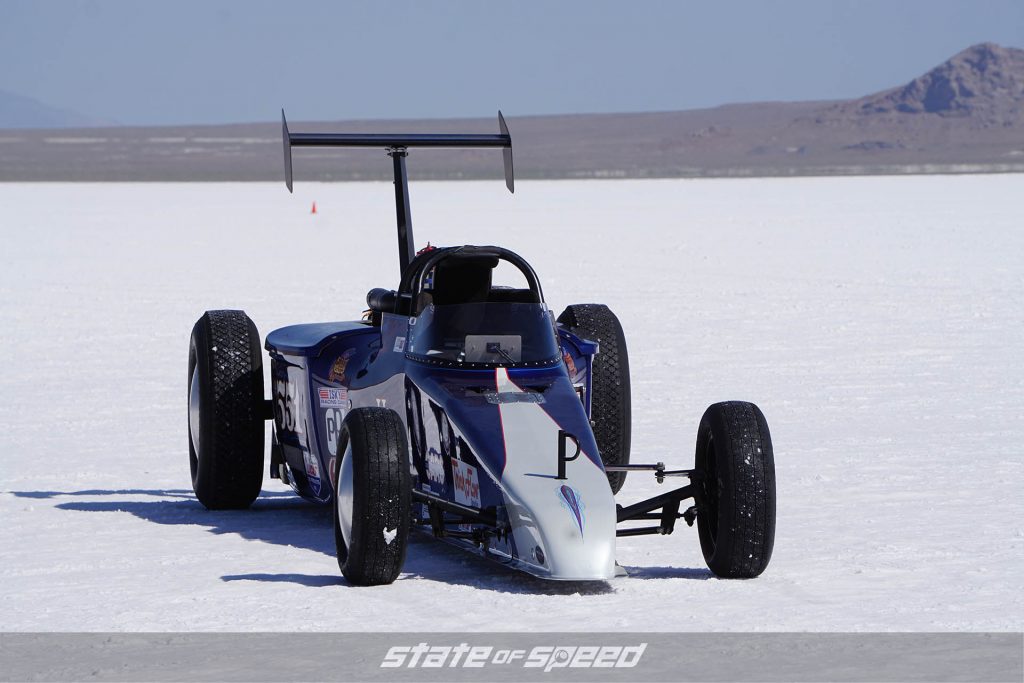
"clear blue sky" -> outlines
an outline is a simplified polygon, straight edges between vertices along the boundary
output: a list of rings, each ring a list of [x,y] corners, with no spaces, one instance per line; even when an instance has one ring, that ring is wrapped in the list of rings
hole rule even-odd
[[[87,114],[128,124],[212,123],[273,120],[283,106],[295,120],[323,119],[490,116],[500,107],[509,115],[690,109],[744,101],[852,98],[903,83],[974,43],[986,41],[1024,48],[1024,0],[786,0],[645,2],[584,0],[536,2],[470,2],[298,0],[292,2],[193,0],[0,0],[0,89]]]

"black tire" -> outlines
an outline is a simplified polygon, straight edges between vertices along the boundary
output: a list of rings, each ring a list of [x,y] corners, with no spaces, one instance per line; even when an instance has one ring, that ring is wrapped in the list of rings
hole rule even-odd
[[[567,307],[557,320],[579,337],[600,343],[599,353],[593,358],[592,377],[591,420],[599,452],[605,465],[627,465],[630,457],[631,419],[631,397],[628,355],[623,330],[616,316],[607,306],[600,304],[578,304]],[[625,472],[607,473],[613,495],[622,488],[626,476]]]
[[[737,401],[713,404],[704,413],[698,430],[695,461],[702,493],[698,506],[697,522],[702,551],[707,564],[713,573],[722,578],[753,578],[762,573],[770,561],[774,544],[776,507],[774,460],[771,438],[765,418],[755,404]]]
[[[353,584],[362,586],[390,584],[397,578],[404,564],[408,543],[411,509],[411,481],[405,428],[397,413],[387,408],[358,408],[350,412],[344,422],[339,437],[338,456],[333,474],[333,515],[338,564],[344,577]],[[348,525],[343,519],[341,510],[345,500],[351,500],[351,506],[347,511]],[[343,468],[350,464],[351,469],[342,479]],[[348,540],[342,526],[348,529]]]
[[[265,427],[262,415],[263,389],[263,368],[259,334],[253,322],[242,311],[220,310],[206,312],[196,323],[191,334],[188,372],[190,464],[193,488],[199,501],[209,509],[243,509],[249,507],[261,491],[264,455]]]

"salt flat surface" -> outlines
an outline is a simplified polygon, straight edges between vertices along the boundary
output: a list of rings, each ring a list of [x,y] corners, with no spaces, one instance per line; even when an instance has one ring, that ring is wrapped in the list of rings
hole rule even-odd
[[[403,575],[391,587],[355,588],[341,580],[335,561],[329,511],[309,505],[269,478],[251,512],[207,512],[192,496],[187,462],[186,365],[190,327],[205,308],[244,308],[264,333],[284,324],[359,317],[368,288],[398,284],[392,189],[389,184],[299,184],[293,197],[279,184],[0,184],[0,338],[9,366],[0,376],[0,553],[0,628],[7,630],[957,630],[1020,630],[1024,625],[1024,355],[1024,175],[746,180],[521,182],[512,198],[499,182],[417,183],[411,189],[418,244],[496,243],[518,251],[535,265],[555,313],[569,303],[604,302],[619,314],[628,337],[633,381],[633,459],[690,466],[697,422],[709,402],[742,398],[760,404],[773,431],[778,481],[778,529],[773,560],[763,577],[749,581],[716,581],[704,567],[695,531],[684,526],[671,536],[620,539],[617,555],[633,576],[600,584],[551,584],[507,570],[427,538],[414,538]],[[628,501],[658,492],[654,479],[632,474],[619,498]]]

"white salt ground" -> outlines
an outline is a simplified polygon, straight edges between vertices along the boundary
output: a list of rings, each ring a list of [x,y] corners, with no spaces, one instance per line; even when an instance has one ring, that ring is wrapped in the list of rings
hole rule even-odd
[[[521,182],[512,198],[499,182],[413,183],[413,212],[418,244],[501,243],[532,262],[556,313],[569,303],[604,302],[618,312],[628,337],[633,383],[633,460],[690,466],[697,422],[707,403],[741,398],[759,403],[773,432],[778,480],[778,527],[774,557],[764,576],[752,581],[715,581],[705,569],[695,531],[682,525],[672,537],[621,538],[616,555],[632,576],[601,584],[547,584],[422,537],[414,538],[402,576],[391,587],[353,588],[338,576],[328,510],[312,507],[272,480],[250,512],[208,512],[193,499],[187,466],[186,365],[190,327],[205,308],[244,308],[264,333],[284,324],[359,317],[369,288],[398,284],[391,184],[298,184],[293,197],[279,184],[0,184],[0,339],[9,364],[0,377],[0,520],[0,621],[4,630],[609,630],[689,631],[1020,630],[1024,627],[1024,362],[1024,234],[1021,217],[1024,175],[805,179]],[[619,498],[629,501],[659,491],[654,479],[632,474]]]

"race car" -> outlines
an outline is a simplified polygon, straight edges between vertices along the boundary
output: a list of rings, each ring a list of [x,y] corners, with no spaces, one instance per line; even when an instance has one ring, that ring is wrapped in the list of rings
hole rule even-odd
[[[672,534],[679,518],[697,529],[706,564],[718,577],[751,578],[763,573],[772,555],[775,524],[775,475],[771,438],[763,413],[752,403],[733,401],[711,405],[700,420],[693,467],[667,470],[663,463],[630,464],[630,377],[626,343],[620,322],[606,305],[571,304],[556,318],[548,306],[537,273],[520,255],[499,246],[455,246],[414,251],[405,159],[412,147],[494,147],[503,149],[507,189],[514,191],[511,136],[499,111],[499,135],[422,135],[290,133],[282,110],[286,186],[292,191],[292,146],[372,146],[386,149],[393,162],[401,270],[397,288],[371,288],[361,320],[290,325],[268,333],[263,345],[269,354],[272,397],[264,397],[263,355],[257,327],[242,310],[205,311],[192,330],[188,362],[189,452],[193,488],[199,501],[209,509],[248,508],[261,492],[264,471],[265,420],[272,420],[269,473],[312,502],[332,506],[338,566],[347,581],[359,585],[389,584],[401,574],[411,531],[418,530],[541,578],[570,581],[610,580],[625,573],[616,561],[616,537]],[[630,471],[651,471],[659,484],[674,476],[689,480],[685,485],[625,506],[614,500]]]

